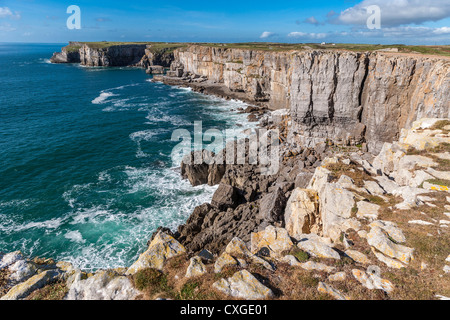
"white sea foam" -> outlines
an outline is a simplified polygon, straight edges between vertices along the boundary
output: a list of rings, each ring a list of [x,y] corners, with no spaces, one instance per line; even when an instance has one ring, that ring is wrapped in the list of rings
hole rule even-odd
[[[116,95],[110,92],[101,92],[99,96],[93,100],[92,101],[93,104],[101,104],[105,103],[107,99],[111,97],[116,96]]]
[[[144,130],[136,132],[133,133],[129,136],[131,140],[136,141],[148,141],[152,140],[152,138],[162,133],[167,132],[167,130],[161,129],[151,129],[147,130]]]
[[[50,248],[47,255],[59,260],[72,262],[78,269],[127,267],[138,258],[151,234],[158,226],[165,226],[174,230],[187,219],[195,207],[210,201],[217,187],[204,186],[192,187],[187,180],[181,180],[179,172],[174,169],[151,163],[151,159],[149,164],[117,167],[100,172],[94,182],[74,186],[63,194],[64,199],[70,207],[66,213],[58,219],[23,223],[6,220],[0,215],[0,231],[7,227],[10,233],[15,229],[26,230],[37,228],[51,235],[52,239],[60,239],[68,244],[67,250],[57,252]],[[172,117],[165,113],[172,103],[201,103],[205,112],[226,123],[226,127],[233,128],[238,132],[257,124],[241,120],[246,116],[229,110],[243,108],[247,105],[238,101],[227,101],[223,99],[195,94],[180,98],[180,102],[174,102],[172,98],[164,97],[156,101],[146,100],[136,101],[129,97],[130,100],[115,98],[125,86],[103,90],[92,103],[103,104],[112,110],[129,106],[139,107],[141,111],[149,112],[147,119],[150,123],[162,126],[166,123],[176,127],[183,125],[193,126],[180,115]],[[154,139],[160,134],[172,129],[160,127],[156,129],[141,130],[130,134],[129,138],[136,142],[141,156],[147,156],[142,151],[140,144]],[[6,244],[25,249],[24,252],[33,252],[38,249],[41,254],[44,240],[33,238]],[[149,196],[153,198],[150,206],[140,205],[136,199],[142,199],[147,204]],[[180,88],[175,90],[181,94],[191,92],[191,88]],[[165,87],[161,84],[152,84],[156,89]],[[2,208],[8,209],[5,204],[0,203],[0,213]],[[16,205],[27,205],[27,203],[18,201]],[[235,128],[238,122],[242,123],[243,127]],[[0,248],[4,245],[0,238]],[[179,166],[179,161],[173,165]]]
[[[85,243],[86,241],[87,240],[83,239],[82,235],[79,231],[75,230],[77,231],[73,231],[67,232],[64,236],[65,238],[77,243]]]

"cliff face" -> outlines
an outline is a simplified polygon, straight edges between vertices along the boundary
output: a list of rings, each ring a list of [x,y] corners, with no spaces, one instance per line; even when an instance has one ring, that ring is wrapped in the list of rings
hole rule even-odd
[[[166,49],[158,50],[152,50],[150,45],[145,50],[145,54],[138,65],[146,69],[151,66],[160,66],[165,68],[169,68],[174,60],[174,55],[173,50]]]
[[[221,85],[252,102],[265,104],[271,109],[290,109],[292,121],[289,139],[310,147],[328,139],[340,143],[357,145],[366,142],[370,152],[379,152],[383,144],[398,139],[401,128],[410,128],[412,123],[419,118],[447,118],[450,114],[450,58],[408,54],[396,54],[385,52],[361,53],[338,50],[272,51],[194,45],[175,48],[160,46],[157,50],[150,45],[140,44],[115,45],[104,47],[79,43],[72,43],[60,53],[55,53],[51,61],[56,63],[77,62],[87,66],[138,66],[146,68],[152,66],[171,67],[171,74],[184,79],[187,73],[201,76],[211,84]]]
[[[246,92],[250,99],[256,101],[269,102],[272,109],[289,108],[290,63],[291,61],[291,54],[287,52],[276,53],[259,51],[198,46],[189,46],[191,47],[175,50],[175,65],[180,67],[185,71],[200,75],[218,83],[222,83],[232,91],[242,92]]]
[[[379,152],[384,142],[390,142],[398,138],[401,128],[410,128],[413,121],[425,117],[449,117],[450,102],[450,60],[445,58],[383,53],[359,53],[343,51],[311,50],[306,51],[272,52],[214,47],[190,46],[175,51],[173,69],[205,76],[210,80],[224,85],[233,91],[246,92],[249,99],[258,102],[266,102],[271,109],[289,108],[291,112],[292,122],[290,138],[304,144],[311,146],[328,139],[356,144],[366,141],[371,152]]]
[[[75,42],[70,42],[68,46],[62,48],[61,52],[55,52],[51,58],[50,61],[53,63],[80,63],[80,54],[79,49],[81,48],[82,44]]]
[[[146,45],[139,45],[135,44],[131,45],[116,45],[103,48],[92,48],[85,44],[79,49],[81,64],[87,66],[128,66],[137,65],[141,60],[145,53]]]

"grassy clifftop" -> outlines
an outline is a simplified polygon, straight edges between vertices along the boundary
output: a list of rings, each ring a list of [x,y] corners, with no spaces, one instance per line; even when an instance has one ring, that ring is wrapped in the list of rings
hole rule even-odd
[[[69,52],[76,51],[80,49],[82,45],[87,44],[90,48],[99,49],[121,45],[148,45],[150,50],[157,52],[162,50],[171,51],[191,45],[197,45],[221,48],[230,48],[276,52],[295,50],[301,51],[310,49],[343,50],[347,50],[357,52],[370,52],[380,50],[393,50],[402,53],[409,53],[444,56],[450,57],[450,45],[426,46],[387,45],[355,44],[319,44],[315,43],[297,44],[255,42],[251,43],[177,43],[155,42],[113,42],[103,41],[101,42],[74,42],[69,44],[65,49]]]

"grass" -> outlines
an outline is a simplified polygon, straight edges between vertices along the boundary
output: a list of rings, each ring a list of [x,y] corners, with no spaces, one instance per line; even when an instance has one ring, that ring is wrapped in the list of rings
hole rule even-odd
[[[172,288],[168,285],[168,281],[167,276],[158,270],[150,268],[148,268],[140,271],[135,274],[133,278],[135,287],[139,290],[150,296],[154,296],[156,294],[160,294],[162,293],[172,295]]]
[[[354,180],[355,185],[359,187],[364,187],[364,181],[372,181],[374,180],[369,174],[364,171],[361,171],[357,165],[352,163],[348,165],[341,162],[337,163],[333,163],[326,165],[326,169],[330,170],[333,174],[332,182],[338,180],[343,175],[347,176]]]
[[[27,300],[61,300],[65,297],[69,290],[64,281],[58,281],[54,283],[53,283],[35,291],[30,294],[27,298]]]
[[[448,133],[449,130],[447,130],[443,129],[447,126],[450,126],[450,121],[448,120],[441,120],[439,121],[438,121],[429,129],[434,130],[442,130],[446,132],[444,133]]]
[[[431,179],[426,181],[428,182],[435,185],[445,186],[450,187],[450,182],[449,180],[439,179]]]
[[[450,143],[448,143],[444,142],[435,147],[426,149],[424,150],[418,150],[412,147],[407,150],[407,155],[416,155],[425,156],[431,158],[437,165],[432,168],[439,171],[450,171],[450,160],[441,158],[434,154],[441,153],[446,153],[446,152],[450,153]]]
[[[191,280],[184,283],[176,297],[177,300],[206,300],[209,298],[213,298],[214,294],[205,290],[202,289],[202,282],[198,281]]]
[[[290,251],[286,252],[286,255],[291,255],[295,257],[298,261],[302,263],[308,261],[309,259],[309,254],[304,251],[300,249],[296,246],[293,246]]]

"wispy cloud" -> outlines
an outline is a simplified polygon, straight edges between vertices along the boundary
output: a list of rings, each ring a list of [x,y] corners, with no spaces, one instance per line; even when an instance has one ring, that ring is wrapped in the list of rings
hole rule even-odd
[[[317,39],[321,39],[326,38],[328,34],[326,33],[314,33],[296,32],[292,32],[288,34],[288,37],[295,38],[300,38]]]
[[[267,31],[263,32],[260,36],[261,39],[265,39],[277,36],[277,34],[273,32],[272,32]]]
[[[8,7],[0,7],[0,18],[5,18],[16,19],[16,20],[21,18],[20,14],[18,12],[14,12],[13,14],[12,10]]]

